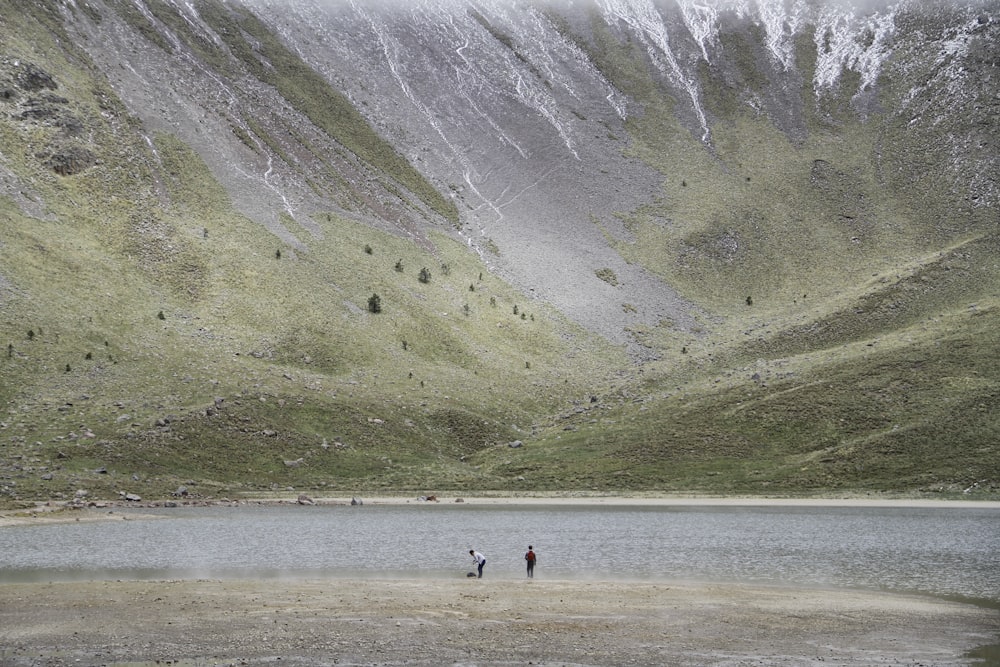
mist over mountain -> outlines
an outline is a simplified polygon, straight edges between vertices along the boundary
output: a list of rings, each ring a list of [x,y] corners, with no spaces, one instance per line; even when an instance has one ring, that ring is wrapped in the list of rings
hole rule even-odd
[[[924,492],[994,494],[1000,477],[997,333],[999,3],[632,0],[571,1],[101,0],[22,3],[0,0],[0,330],[8,342],[0,373],[0,487],[6,499],[140,492],[158,495],[183,484],[205,496],[283,489],[633,490],[762,493]]]

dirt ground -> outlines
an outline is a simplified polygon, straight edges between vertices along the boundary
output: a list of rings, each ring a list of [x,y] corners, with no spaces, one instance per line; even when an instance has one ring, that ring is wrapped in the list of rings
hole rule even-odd
[[[533,580],[450,579],[121,581],[17,584],[0,582],[0,663],[3,667],[176,665],[190,667],[213,665],[303,667],[323,665],[579,666],[658,665],[968,665],[967,651],[999,641],[1000,615],[994,610],[924,597],[866,592],[676,583],[585,581],[550,581],[538,576]]]

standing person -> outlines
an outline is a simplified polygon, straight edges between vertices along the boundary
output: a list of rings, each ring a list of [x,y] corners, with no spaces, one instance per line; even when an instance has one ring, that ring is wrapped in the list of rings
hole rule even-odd
[[[478,578],[482,578],[483,574],[483,568],[486,563],[486,558],[479,552],[474,550],[470,550],[469,552],[473,559],[477,567],[478,573]]]
[[[528,550],[524,557],[526,562],[527,570],[527,578],[533,578],[533,572],[536,561],[536,555],[531,545],[529,545]]]

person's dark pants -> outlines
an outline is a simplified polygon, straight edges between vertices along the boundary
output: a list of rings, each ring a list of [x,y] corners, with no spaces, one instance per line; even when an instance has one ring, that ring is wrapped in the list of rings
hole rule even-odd
[[[533,576],[534,562],[530,561],[527,564],[527,575],[529,578],[533,578]]]
[[[485,564],[485,560],[483,561],[478,563],[478,578],[482,578],[483,572],[483,568]]]

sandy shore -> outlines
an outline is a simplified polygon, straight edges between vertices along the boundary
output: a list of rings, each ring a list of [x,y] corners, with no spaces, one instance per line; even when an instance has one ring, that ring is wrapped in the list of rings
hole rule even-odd
[[[0,663],[5,667],[175,664],[184,667],[223,665],[312,667],[322,665],[585,666],[638,665],[967,665],[966,652],[998,641],[1000,617],[995,610],[923,597],[865,592],[678,583],[464,579],[123,581],[0,585]]]
[[[1000,616],[995,609],[927,597],[875,592],[708,584],[689,582],[547,581],[543,572],[535,580],[447,579],[302,579],[6,583],[0,571],[0,667],[111,666],[146,667],[168,664],[191,667],[214,665],[251,666],[390,665],[486,667],[530,665],[574,667],[624,665],[934,665],[999,664]],[[591,496],[511,497],[462,497],[469,504],[818,505],[872,505],[1000,508],[1000,503],[920,500],[597,497]],[[0,526],[51,521],[129,520],[142,511],[133,505],[71,511],[52,505],[0,516]],[[365,504],[425,503],[417,498],[362,498]],[[991,663],[973,663],[967,653],[991,646]],[[269,498],[241,503],[296,503],[298,498]],[[350,498],[316,498],[316,504],[350,504]],[[456,497],[439,497],[439,503],[456,503]]]

